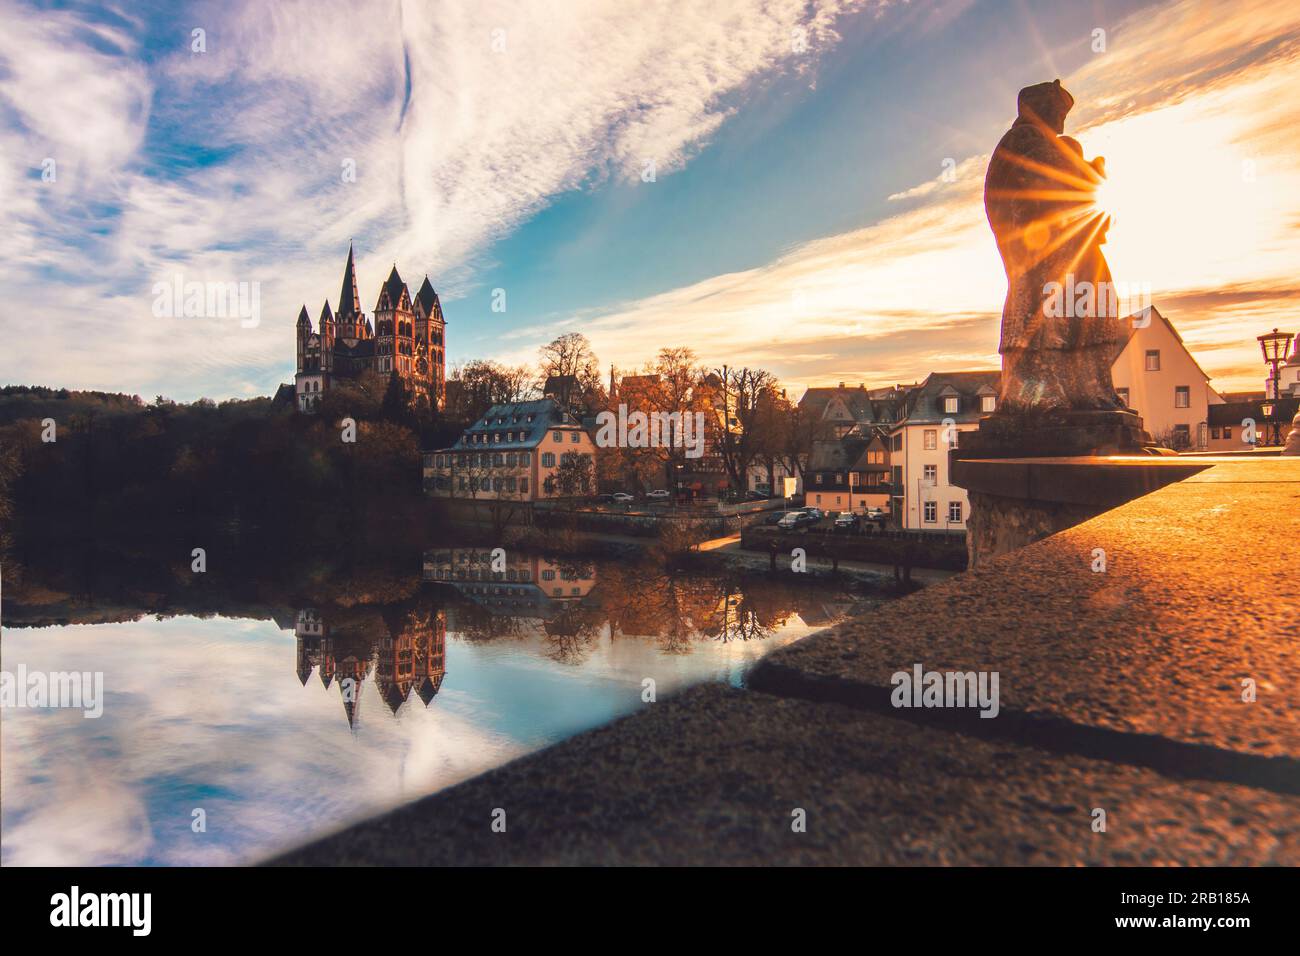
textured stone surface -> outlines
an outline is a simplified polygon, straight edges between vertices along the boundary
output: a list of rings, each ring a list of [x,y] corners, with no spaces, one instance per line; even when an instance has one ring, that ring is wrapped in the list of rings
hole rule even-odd
[[[650,706],[644,712],[532,755],[437,795],[290,853],[274,862],[293,864],[1032,864],[1295,864],[1300,862],[1300,798],[1219,783],[1168,780],[1149,770],[969,738],[839,706],[787,699],[709,685]],[[490,831],[492,810],[506,809],[506,833]],[[1107,833],[1092,832],[1092,809],[1106,810]],[[793,809],[806,810],[807,833],[793,833]]]
[[[1300,753],[1300,594],[1297,590],[1296,548],[1300,538],[1300,462],[1273,458],[1222,464],[897,602],[830,632],[817,635],[765,658],[750,678],[754,686],[878,706],[893,674],[920,661],[928,670],[998,670],[1003,715],[987,724],[1022,716],[1098,730],[1149,735],[1179,744],[1206,745],[1255,761],[1261,778],[1280,772],[1293,778]],[[1252,704],[1241,700],[1243,678],[1255,680],[1259,698]],[[1094,549],[1105,551],[1106,571],[1093,573]],[[1263,765],[1261,757],[1285,758],[1280,767]]]

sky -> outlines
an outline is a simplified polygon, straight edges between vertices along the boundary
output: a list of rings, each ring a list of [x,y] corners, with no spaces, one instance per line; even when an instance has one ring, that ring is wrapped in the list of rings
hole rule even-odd
[[[314,321],[326,299],[335,307],[349,243],[355,243],[361,304],[369,311],[394,263],[413,291],[427,273],[444,302],[450,365],[476,358],[534,363],[538,347],[564,331],[586,333],[604,367],[641,368],[662,347],[690,346],[704,363],[767,367],[793,390],[845,381],[873,386],[921,380],[929,372],[994,367],[1005,278],[981,205],[987,155],[1013,119],[1018,88],[1059,77],[1077,100],[1066,130],[1107,163],[1113,224],[1106,249],[1117,282],[1144,285],[1220,390],[1262,389],[1263,363],[1254,337],[1275,327],[1300,332],[1300,7],[1291,0],[884,2],[880,0],[719,0],[630,4],[617,0],[413,2],[408,1],[0,3],[0,288],[0,383],[92,388],[185,400],[266,395],[294,375],[294,321],[304,303]],[[243,283],[257,307],[237,316],[187,316],[159,291],[177,282]]]

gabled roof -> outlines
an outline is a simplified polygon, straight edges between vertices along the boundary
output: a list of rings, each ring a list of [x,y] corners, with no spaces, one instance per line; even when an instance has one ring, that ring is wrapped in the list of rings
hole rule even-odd
[[[920,386],[908,393],[901,424],[940,423],[947,417],[961,423],[977,422],[981,414],[981,395],[997,390],[1002,372],[989,370],[931,373]],[[944,413],[943,398],[954,394],[958,399],[958,412]]]
[[[354,258],[352,244],[350,243],[348,257],[343,278],[337,315],[341,318],[350,318],[361,314],[361,310],[355,275]]]
[[[388,309],[392,309],[409,311],[411,307],[411,302],[408,289],[402,280],[394,264],[389,276],[381,290],[375,309],[376,312]]]
[[[419,310],[425,317],[437,315],[441,318],[440,302],[436,292],[433,288],[427,275],[426,275],[415,297],[415,304],[419,306]]]
[[[1187,348],[1180,334],[1170,321],[1153,305],[1133,313],[1122,320],[1125,337],[1118,345],[1111,362],[1117,361],[1139,330],[1139,324],[1144,328],[1151,322],[1143,322],[1139,323],[1139,319],[1148,318],[1157,319],[1167,327],[1202,376],[1209,382],[1210,377],[1200,366]]]
[[[868,389],[863,384],[853,389],[842,385],[837,387],[809,387],[801,397],[798,406],[810,420],[819,421],[841,422],[849,420],[832,414],[831,409],[838,400],[856,423],[891,423],[897,420],[902,402],[908,393],[917,386],[890,386]]]
[[[841,440],[817,440],[813,442],[808,465],[808,472],[827,471],[845,471],[860,458],[869,443],[866,439],[852,437]]]

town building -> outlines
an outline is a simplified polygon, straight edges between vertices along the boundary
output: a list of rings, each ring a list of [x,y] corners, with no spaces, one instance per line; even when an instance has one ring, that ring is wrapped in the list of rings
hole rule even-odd
[[[805,478],[805,504],[828,511],[850,511],[861,514],[870,509],[889,511],[891,505],[889,432],[881,426],[862,426],[838,439],[814,439]]]
[[[855,388],[848,387],[842,382],[836,387],[811,387],[805,390],[798,404],[802,422],[808,427],[813,438],[820,440],[844,437],[853,433],[861,426],[891,425],[898,420],[903,401],[908,392],[916,388],[917,384],[867,389],[864,383]]]
[[[1209,442],[1209,407],[1223,403],[1223,398],[1209,385],[1209,378],[1189,352],[1177,330],[1155,307],[1151,306],[1125,319],[1124,324],[1128,336],[1116,355],[1112,367],[1112,378],[1118,396],[1143,419],[1144,428],[1156,443],[1178,450],[1206,450]]]
[[[453,446],[423,453],[424,491],[434,497],[474,500],[528,502],[558,497],[588,494],[594,491],[594,442],[580,422],[551,397],[530,401],[492,406],[464,432]],[[586,488],[573,484],[574,475],[586,474]],[[585,456],[589,460],[584,465],[576,459]]]
[[[310,413],[316,410],[323,396],[339,379],[356,378],[367,372],[400,377],[413,395],[422,395],[438,410],[445,408],[445,320],[439,298],[427,276],[413,298],[394,265],[376,300],[373,324],[362,310],[357,285],[353,250],[350,244],[337,310],[333,310],[326,299],[314,329],[304,303],[296,323],[297,368],[294,385],[297,410]]]
[[[894,526],[912,530],[965,532],[970,512],[966,490],[950,483],[948,450],[960,446],[960,433],[977,429],[981,417],[995,412],[1001,372],[995,371],[961,371],[929,374],[921,385],[905,394],[900,420],[889,429],[889,448],[891,515]]]
[[[1228,402],[1212,405],[1208,409],[1208,440],[1205,450],[1212,452],[1244,452],[1269,443],[1274,433],[1273,425],[1277,424],[1280,439],[1285,440],[1291,422],[1300,406],[1300,392],[1294,397],[1285,397],[1275,400],[1269,400],[1260,395],[1252,400]],[[1266,409],[1272,407],[1272,418],[1265,414]]]

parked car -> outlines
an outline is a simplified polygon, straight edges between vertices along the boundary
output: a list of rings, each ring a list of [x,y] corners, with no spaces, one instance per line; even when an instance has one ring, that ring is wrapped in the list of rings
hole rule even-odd
[[[749,491],[744,495],[744,500],[749,501],[763,501],[767,500],[769,496],[761,492],[755,491]]]
[[[796,530],[800,525],[801,512],[787,512],[779,518],[776,524],[779,529],[784,530]]]
[[[668,500],[671,496],[669,490],[658,489],[647,492],[646,497],[649,500]]]
[[[633,495],[623,492],[619,492],[611,495],[611,498],[614,503],[630,503],[635,500]]]
[[[813,507],[803,509],[803,513],[813,516],[819,522],[826,514],[819,508]]]
[[[612,504],[615,500],[615,495],[610,493],[603,493],[594,496],[593,501],[600,504]]]
[[[783,530],[795,530],[818,524],[821,519],[820,513],[813,515],[815,509],[789,512],[777,522],[777,527]]]
[[[832,530],[836,532],[853,532],[859,530],[861,522],[858,515],[850,512],[841,512],[834,520],[833,526]]]
[[[774,511],[765,516],[762,523],[765,525],[776,525],[785,517],[794,512],[788,511]]]

